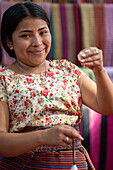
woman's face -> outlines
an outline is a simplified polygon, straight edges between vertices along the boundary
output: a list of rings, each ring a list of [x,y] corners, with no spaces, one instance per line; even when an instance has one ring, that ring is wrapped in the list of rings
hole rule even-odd
[[[29,17],[27,17],[21,21],[18,25],[15,31],[13,32],[12,37],[12,42],[13,48],[15,52],[17,60],[21,62],[30,66],[35,66],[41,64],[46,58],[50,50],[51,44],[51,36],[50,31],[47,24],[44,20],[37,18]]]

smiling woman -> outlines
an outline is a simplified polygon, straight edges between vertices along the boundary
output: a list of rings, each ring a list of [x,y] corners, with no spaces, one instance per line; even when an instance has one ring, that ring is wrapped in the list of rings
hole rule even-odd
[[[50,50],[51,42],[51,36],[49,28],[50,28],[50,24],[45,12],[44,10],[43,13],[45,14],[44,18],[41,12],[41,8],[40,6],[38,12],[36,11],[31,11],[31,13],[27,11],[27,8],[24,8],[22,12],[18,14],[18,18],[17,18],[16,14],[14,19],[15,23],[12,21],[14,25],[11,27],[10,21],[10,17],[8,16],[9,18],[7,22],[7,24],[4,20],[2,27],[6,26],[6,29],[8,26],[10,31],[6,32],[2,29],[0,30],[3,30],[2,36],[3,44],[4,47],[11,57],[16,57],[17,62],[20,67],[19,66],[17,71],[16,65],[17,67],[16,63],[11,66],[11,68],[13,67],[15,72],[20,70],[21,71],[23,71],[19,68],[23,68],[26,72],[39,73],[44,69],[45,69],[45,59],[48,54]],[[4,18],[7,17],[7,12],[4,16]],[[5,34],[7,34],[7,38],[6,39]],[[24,5],[22,4],[21,3],[20,7]],[[26,5],[29,7],[29,4]]]
[[[12,40],[7,39],[7,45],[9,45],[9,40],[11,44],[12,43],[12,51],[14,48],[15,54],[16,52],[16,57],[18,65],[28,72],[32,72],[35,71],[35,73],[39,73],[45,69],[45,61],[46,57],[50,51],[51,39],[50,31],[47,24],[44,20],[40,19],[38,19],[35,17],[27,17],[19,23],[16,29],[13,33],[12,36]],[[25,67],[27,64],[28,68]],[[23,57],[24,54],[24,59]],[[31,71],[30,69],[31,66]],[[30,71],[27,71],[28,70]]]
[[[113,109],[112,105],[113,97],[111,93],[113,86],[103,67],[103,60],[102,51],[94,47],[90,47],[81,51],[79,55],[83,64],[92,69],[95,75],[96,84],[92,81],[74,64],[65,60],[58,60],[48,61],[47,56],[51,47],[50,23],[46,13],[40,6],[32,2],[21,2],[23,3],[18,3],[6,10],[3,16],[2,21],[1,33],[2,43],[4,48],[10,56],[16,58],[17,61],[7,67],[0,70],[0,155],[2,159],[0,163],[0,169],[4,170],[7,169],[41,169],[46,169],[51,170],[62,169],[67,170],[71,169],[73,163],[76,164],[79,170],[88,169],[95,169],[86,150],[82,145],[83,138],[79,132],[79,126],[82,116],[82,105],[83,103],[100,113],[105,114],[109,114],[113,113]]]

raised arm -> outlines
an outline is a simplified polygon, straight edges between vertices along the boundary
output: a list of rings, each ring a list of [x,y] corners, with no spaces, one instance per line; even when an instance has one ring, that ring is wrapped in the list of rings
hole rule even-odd
[[[85,75],[80,78],[78,82],[81,89],[82,96],[83,102],[86,105],[99,113],[108,115],[109,114],[113,114],[113,84],[105,71],[104,67],[103,66],[103,58],[102,51],[100,50],[96,51],[98,50],[94,47],[92,47],[82,50],[79,55],[81,55],[81,63],[82,63],[93,71],[95,76],[96,82],[95,84],[90,78],[89,78]]]

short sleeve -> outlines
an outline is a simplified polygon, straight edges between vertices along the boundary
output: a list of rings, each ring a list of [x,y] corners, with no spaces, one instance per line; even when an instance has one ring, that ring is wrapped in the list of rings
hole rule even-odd
[[[7,101],[7,95],[5,85],[5,76],[4,75],[0,75],[0,101],[8,102]]]
[[[68,62],[71,69],[71,73],[75,75],[77,79],[78,79],[85,74],[79,67],[74,64],[70,62]]]
[[[62,64],[64,65],[66,69],[69,73],[69,74],[74,76],[74,78],[75,76],[77,80],[82,76],[85,74],[79,67],[72,63],[67,60],[61,60]]]

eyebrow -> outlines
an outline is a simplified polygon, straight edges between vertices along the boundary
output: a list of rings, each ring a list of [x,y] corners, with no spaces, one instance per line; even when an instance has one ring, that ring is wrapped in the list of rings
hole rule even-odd
[[[18,33],[29,32],[33,32],[30,30],[23,30]],[[40,31],[44,29],[47,29],[47,27],[43,27],[37,30]]]

